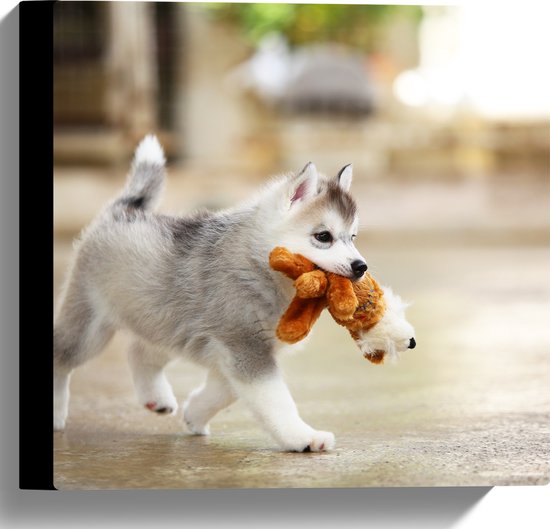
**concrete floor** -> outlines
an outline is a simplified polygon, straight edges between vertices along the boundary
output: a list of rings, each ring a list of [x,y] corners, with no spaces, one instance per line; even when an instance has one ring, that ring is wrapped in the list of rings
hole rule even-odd
[[[373,273],[413,303],[408,313],[416,329],[418,346],[393,365],[374,366],[363,359],[345,331],[323,316],[304,351],[281,359],[288,381],[303,418],[315,427],[336,433],[336,450],[321,454],[290,454],[280,452],[238,402],[213,420],[211,437],[193,437],[185,433],[180,417],[158,417],[140,407],[135,400],[124,352],[127,337],[118,335],[104,354],[76,371],[72,381],[72,399],[66,432],[55,434],[55,485],[60,489],[350,487],[545,484],[550,477],[550,272],[550,249],[546,246],[450,246],[370,242],[367,235],[361,249],[371,260]],[[203,370],[183,361],[170,366],[167,372],[180,402],[204,378]],[[56,285],[60,279],[71,247],[64,241],[56,242]]]

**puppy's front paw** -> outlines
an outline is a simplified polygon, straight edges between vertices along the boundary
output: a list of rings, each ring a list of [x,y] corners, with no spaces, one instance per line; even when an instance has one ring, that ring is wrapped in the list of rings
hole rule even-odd
[[[335,439],[334,434],[330,432],[320,431],[315,431],[313,437],[308,446],[303,449],[302,452],[315,452],[332,450],[335,445]]]
[[[285,440],[282,444],[285,450],[295,452],[316,452],[327,451],[333,449],[335,445],[335,436],[330,432],[312,430],[305,435],[298,438]]]

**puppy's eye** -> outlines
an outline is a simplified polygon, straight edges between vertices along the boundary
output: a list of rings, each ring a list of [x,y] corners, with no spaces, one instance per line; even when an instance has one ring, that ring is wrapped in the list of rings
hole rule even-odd
[[[355,234],[354,233],[351,237],[352,241],[354,241],[356,239],[357,235]]]
[[[323,243],[329,243],[333,241],[333,238],[330,232],[326,231],[323,231],[318,233],[314,234],[315,239]]]

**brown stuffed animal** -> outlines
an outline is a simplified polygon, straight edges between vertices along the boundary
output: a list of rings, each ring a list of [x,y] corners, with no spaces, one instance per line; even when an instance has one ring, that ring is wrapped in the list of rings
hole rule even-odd
[[[299,254],[293,254],[283,247],[277,247],[270,253],[270,266],[294,280],[296,295],[281,318],[276,331],[279,339],[288,343],[295,343],[303,339],[308,334],[324,308],[328,306],[329,311],[337,323],[347,328],[353,338],[357,341],[359,331],[365,331],[376,325],[383,315],[386,307],[382,289],[370,274],[366,273],[360,281],[353,282],[347,278],[320,269],[313,263]],[[382,363],[384,353],[364,355],[373,363]]]

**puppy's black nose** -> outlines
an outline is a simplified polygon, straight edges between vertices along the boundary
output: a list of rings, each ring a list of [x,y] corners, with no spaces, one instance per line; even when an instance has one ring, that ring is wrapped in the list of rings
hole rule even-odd
[[[416,342],[414,338],[414,337],[410,339],[410,342],[408,348],[410,349],[414,349],[416,346]]]
[[[353,273],[356,278],[360,278],[366,272],[367,268],[368,268],[366,263],[361,260],[355,260],[350,265]]]

